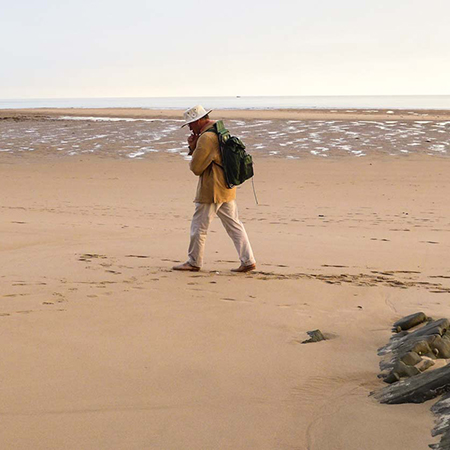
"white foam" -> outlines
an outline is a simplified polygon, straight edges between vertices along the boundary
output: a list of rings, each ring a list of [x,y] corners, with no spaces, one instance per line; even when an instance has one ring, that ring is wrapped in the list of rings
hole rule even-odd
[[[253,124],[246,124],[246,128],[255,128],[260,127],[264,125],[269,124],[272,122],[270,121],[263,121]],[[242,135],[242,132],[241,133]]]
[[[167,149],[166,152],[169,153],[181,153],[182,150],[186,150],[183,148],[174,148],[170,149]]]
[[[436,152],[447,153],[447,150],[445,149],[445,145],[440,144],[437,144],[430,146],[429,149],[434,151]]]
[[[140,151],[126,155],[130,158],[137,158],[137,157],[145,155],[147,153],[144,151]]]
[[[151,119],[139,118],[105,117],[83,116],[62,116],[57,119],[60,120],[64,120],[87,121],[98,121],[103,122],[101,121],[110,122],[140,122],[138,121],[147,122],[170,122],[168,121],[177,122],[183,122],[183,120],[177,119]]]

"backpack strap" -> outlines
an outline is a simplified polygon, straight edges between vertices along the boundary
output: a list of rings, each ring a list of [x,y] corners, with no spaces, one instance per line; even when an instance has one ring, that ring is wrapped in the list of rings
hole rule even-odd
[[[222,120],[217,120],[214,126],[219,137],[220,143],[222,144],[226,142],[230,136],[230,132],[226,129]]]
[[[219,143],[219,151],[222,157],[222,143],[226,141],[227,140],[229,136],[229,132],[224,126],[223,121],[220,120],[215,122],[213,126],[205,131],[204,133],[209,132],[213,132],[218,135]],[[213,160],[212,164],[215,164],[224,170],[223,166],[214,161]],[[225,139],[225,141],[223,138],[227,133],[228,135]]]

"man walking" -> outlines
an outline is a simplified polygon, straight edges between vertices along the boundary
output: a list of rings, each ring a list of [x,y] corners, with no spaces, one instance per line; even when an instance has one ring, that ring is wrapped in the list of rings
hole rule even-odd
[[[256,269],[256,264],[248,237],[244,227],[238,216],[236,201],[236,188],[229,189],[226,184],[225,177],[222,167],[222,161],[217,133],[210,131],[215,122],[208,118],[211,111],[206,111],[200,104],[184,112],[184,126],[188,125],[192,133],[188,138],[189,154],[193,156],[190,165],[190,170],[199,177],[195,201],[195,211],[192,219],[188,255],[188,261],[182,264],[173,267],[174,270],[187,271],[199,271],[202,266],[206,237],[209,226],[215,214],[219,216],[238,253],[241,264],[238,268],[231,270],[235,272],[247,272]]]

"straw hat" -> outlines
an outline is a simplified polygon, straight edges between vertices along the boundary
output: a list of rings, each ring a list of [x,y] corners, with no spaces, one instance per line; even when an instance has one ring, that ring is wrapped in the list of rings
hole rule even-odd
[[[189,109],[184,112],[184,117],[185,123],[181,126],[183,127],[202,118],[211,112],[213,110],[206,111],[201,105],[197,105]]]

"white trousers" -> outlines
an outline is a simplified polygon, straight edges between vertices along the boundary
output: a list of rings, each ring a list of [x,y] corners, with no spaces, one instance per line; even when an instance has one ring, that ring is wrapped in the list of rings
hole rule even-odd
[[[190,235],[190,243],[188,253],[189,258],[188,263],[197,267],[201,267],[203,263],[203,258],[207,232],[210,224],[216,213],[221,220],[223,225],[234,244],[239,256],[242,265],[250,265],[255,263],[253,252],[246,232],[244,227],[238,216],[238,211],[236,201],[222,203],[195,203],[195,211],[192,219]]]

